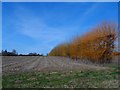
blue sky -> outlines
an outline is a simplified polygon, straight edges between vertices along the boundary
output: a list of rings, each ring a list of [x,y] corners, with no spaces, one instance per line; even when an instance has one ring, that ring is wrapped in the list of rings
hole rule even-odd
[[[79,2],[79,3],[68,2],[64,3],[44,2],[46,3],[41,2],[37,3],[29,2],[18,2],[14,3],[10,2],[8,3],[6,2],[2,3],[2,48],[11,51],[12,49],[16,49],[19,53],[23,53],[35,52],[44,54],[49,53],[51,49],[52,49],[57,45],[63,42],[71,40],[71,38],[75,37],[77,35],[81,35],[87,32],[92,28],[104,21],[109,21],[116,22],[117,24],[118,18],[118,4],[117,2],[111,3],[110,2],[106,3],[105,2],[101,3],[100,2],[96,3]]]

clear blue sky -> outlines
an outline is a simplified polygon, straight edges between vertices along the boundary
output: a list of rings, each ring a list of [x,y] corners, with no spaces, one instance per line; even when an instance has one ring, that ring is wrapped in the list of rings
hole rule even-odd
[[[12,49],[16,49],[19,53],[25,53],[34,52],[41,53],[45,54],[51,52],[49,51],[57,45],[63,42],[68,41],[73,37],[77,35],[81,35],[89,31],[90,29],[91,28],[104,21],[112,21],[117,23],[118,15],[118,3],[104,3],[106,2],[100,3],[86,3],[88,2],[82,3],[83,2],[75,3],[55,3],[51,2],[47,3],[31,3],[26,2],[20,3],[14,3],[11,2],[7,3],[3,3],[2,6],[2,31],[2,48],[11,51]]]

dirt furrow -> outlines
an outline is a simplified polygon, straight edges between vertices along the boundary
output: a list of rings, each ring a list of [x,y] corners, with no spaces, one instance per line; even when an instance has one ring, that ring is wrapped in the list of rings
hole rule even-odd
[[[43,57],[38,57],[35,59],[36,60],[32,62],[27,65],[26,65],[22,67],[24,71],[25,70],[26,71],[30,71],[36,67],[38,67],[36,66],[40,63],[40,59]]]
[[[18,64],[22,62],[23,63],[24,61],[25,63],[27,59],[28,60],[29,57],[25,58],[26,57],[18,57],[20,58],[16,57],[18,58],[14,57],[12,58],[14,59],[10,58],[12,59],[10,60],[14,60],[6,64],[3,63],[2,67],[6,67],[16,65],[14,64]],[[4,60],[3,59],[3,61],[4,61]]]
[[[12,66],[7,67],[9,68],[4,67],[6,68],[3,67],[3,73],[7,73],[7,72],[11,73],[20,72],[25,72],[22,67],[25,66],[30,63],[34,62],[36,59],[37,58],[39,57],[33,57],[35,56],[31,57],[25,58],[27,59],[23,62],[16,64]]]
[[[87,64],[72,60],[72,59],[65,57],[56,57],[58,56],[54,57],[50,56],[46,57],[36,56],[24,56],[20,57],[13,57],[13,61],[11,60],[12,62],[9,64],[4,64],[6,63],[2,64],[4,65],[3,70],[3,74],[6,73],[14,73],[29,72],[38,72],[36,71],[43,72],[51,72],[58,71],[62,72],[67,71],[74,71],[89,70],[99,70],[108,69],[108,68],[101,66],[96,66],[93,64]],[[9,57],[5,57],[4,59],[5,59],[4,63],[5,62],[8,63],[11,58],[12,60],[12,58],[11,56],[9,60]]]

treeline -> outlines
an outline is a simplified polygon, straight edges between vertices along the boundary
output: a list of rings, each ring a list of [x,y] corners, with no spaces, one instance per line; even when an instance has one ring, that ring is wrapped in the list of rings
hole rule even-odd
[[[2,53],[1,51],[0,55],[5,56],[43,56],[43,54],[34,53],[22,54],[18,54],[16,50],[13,50],[10,52],[6,50],[2,50]]]
[[[112,57],[112,54],[114,50],[115,45],[114,43],[117,37],[117,31],[116,33],[117,29],[116,31],[117,28],[115,24],[111,23],[103,23],[101,24],[82,36],[78,36],[75,38],[69,43],[64,43],[57,46],[49,53],[49,56],[64,56],[69,57],[75,59],[85,59],[90,60],[94,62],[99,62],[101,63],[110,62]]]

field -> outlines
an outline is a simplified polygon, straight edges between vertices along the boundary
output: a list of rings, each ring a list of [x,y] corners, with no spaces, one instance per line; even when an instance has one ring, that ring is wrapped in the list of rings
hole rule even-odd
[[[64,57],[52,56],[45,57],[39,56],[3,56],[2,58],[2,62],[3,84],[3,88],[16,88],[21,87],[19,88],[35,87],[39,88],[44,87],[74,87],[87,88],[85,87],[94,88],[117,88],[119,87],[118,82],[118,77],[119,73],[118,68],[118,61],[116,57],[115,57],[113,62],[110,64],[106,64],[102,65],[89,62],[90,61],[73,60],[69,58]]]

